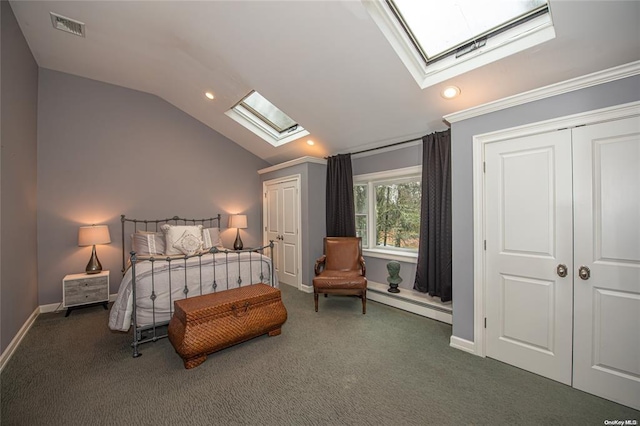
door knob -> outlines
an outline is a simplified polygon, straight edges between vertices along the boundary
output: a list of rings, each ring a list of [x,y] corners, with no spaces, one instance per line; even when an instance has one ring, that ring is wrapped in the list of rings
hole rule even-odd
[[[559,264],[556,269],[558,277],[566,277],[568,272],[567,266],[563,264]]]
[[[579,277],[583,280],[588,280],[590,277],[590,269],[586,266],[581,266],[579,269]]]

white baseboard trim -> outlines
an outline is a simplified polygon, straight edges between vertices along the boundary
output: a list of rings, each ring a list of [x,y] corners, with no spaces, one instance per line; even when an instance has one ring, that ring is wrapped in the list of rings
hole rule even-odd
[[[39,313],[48,313],[55,312],[62,309],[62,302],[58,302],[58,303],[49,304],[45,305],[40,305],[39,309]]]
[[[62,302],[58,302],[60,303],[56,303],[44,305],[40,305],[40,313],[48,313],[61,311],[67,309],[62,307]],[[109,302],[111,302],[111,303],[115,301],[117,297],[117,293],[115,294],[110,294],[109,298]]]
[[[471,341],[454,336],[451,336],[450,341],[450,346],[457,349],[476,355],[475,346],[475,342]]]
[[[407,298],[403,298],[402,293],[394,294],[387,292],[388,286],[370,281],[368,284],[367,295],[367,299],[381,303],[422,316],[449,324],[452,324],[452,313],[450,308],[444,309],[434,305],[414,299]]]
[[[7,347],[0,356],[0,373],[2,371],[9,360],[35,321],[40,312],[40,307],[37,307],[29,317],[23,325]]]
[[[301,284],[300,291],[304,292],[305,293],[313,293],[313,286],[310,286],[305,284]]]

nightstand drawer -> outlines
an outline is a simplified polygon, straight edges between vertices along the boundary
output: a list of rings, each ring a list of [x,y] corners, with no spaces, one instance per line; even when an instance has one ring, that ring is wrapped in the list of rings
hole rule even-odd
[[[107,301],[109,297],[109,283],[108,276],[99,276],[93,277],[85,276],[81,278],[65,279],[63,287],[64,295],[64,307]]]

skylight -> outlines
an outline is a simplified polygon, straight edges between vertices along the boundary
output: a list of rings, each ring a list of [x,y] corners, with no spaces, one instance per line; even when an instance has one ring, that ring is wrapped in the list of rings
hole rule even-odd
[[[230,110],[226,112],[226,115],[271,144],[276,147],[300,138],[309,134],[306,130],[286,114],[257,92],[253,90],[240,101]]]
[[[435,59],[469,43],[476,41],[505,27],[516,24],[540,12],[547,11],[547,0],[514,0],[494,2],[486,2],[475,0],[431,1],[399,0],[388,0],[389,4],[396,10],[407,31],[414,37],[427,61]]]
[[[424,88],[546,41],[555,37],[547,0],[492,0],[488,1],[470,0],[376,0],[362,1],[366,8],[421,87]]]

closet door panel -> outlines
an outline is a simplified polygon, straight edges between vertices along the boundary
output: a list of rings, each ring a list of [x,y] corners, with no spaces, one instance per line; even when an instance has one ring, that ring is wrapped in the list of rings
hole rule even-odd
[[[573,132],[574,172],[575,277],[574,374],[574,387],[635,408],[640,410],[640,117],[575,128]]]

